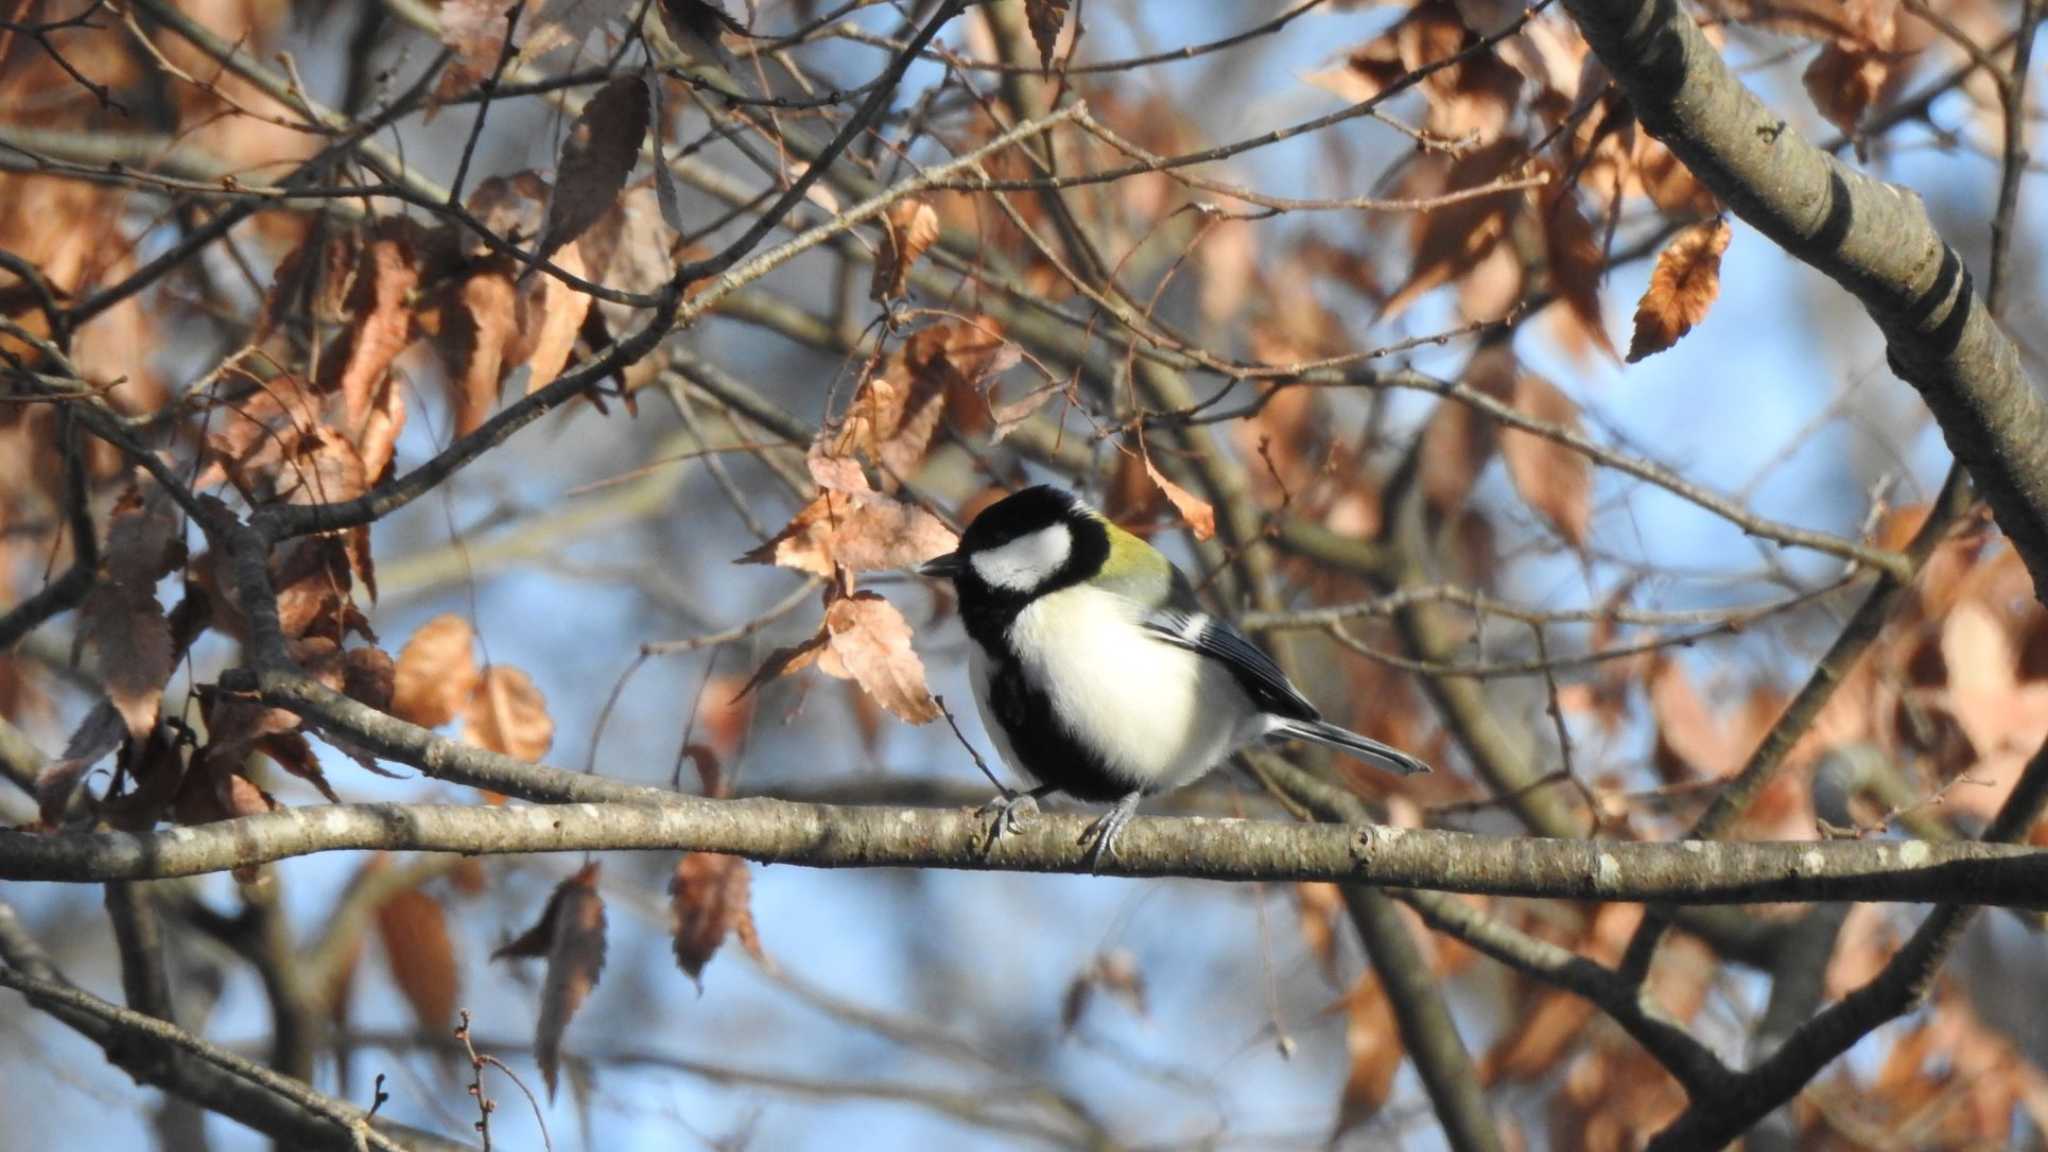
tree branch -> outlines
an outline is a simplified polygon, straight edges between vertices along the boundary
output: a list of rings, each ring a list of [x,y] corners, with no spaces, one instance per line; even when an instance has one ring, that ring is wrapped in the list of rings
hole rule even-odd
[[[1856,295],[1885,334],[1892,369],[1919,392],[1939,424],[1952,453],[1967,469],[2033,576],[2037,595],[2048,592],[2048,405],[2026,376],[2015,348],[1979,298],[1957,252],[1937,234],[1918,195],[1862,174],[1809,143],[1743,86],[1676,0],[1565,0],[1591,47],[1627,93],[1640,121],[1746,222]]]
[[[2048,909],[2048,850],[1977,842],[1865,841],[1644,843],[1505,837],[1437,830],[1229,819],[1145,817],[1134,821],[1102,875],[1173,876],[1231,881],[1322,880],[1504,896],[1692,904],[1834,901],[1937,902]],[[815,867],[936,867],[972,870],[1088,873],[1082,813],[1049,813],[986,852],[987,821],[968,810],[820,805],[768,799],[718,800],[629,789],[664,800],[496,808],[478,805],[348,804],[298,808],[148,834],[107,831],[46,835],[0,830],[0,879],[87,882],[194,875],[326,851],[376,849],[492,854],[603,850],[700,850]]]

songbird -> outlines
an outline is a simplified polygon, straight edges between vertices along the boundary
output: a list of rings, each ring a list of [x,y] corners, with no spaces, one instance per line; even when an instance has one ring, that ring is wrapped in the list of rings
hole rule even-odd
[[[1190,581],[1166,556],[1063,489],[1043,485],[1023,489],[986,508],[969,524],[956,550],[921,565],[920,574],[953,581],[965,630],[973,641],[971,680],[984,725],[1005,762],[1038,782],[1029,792],[1007,791],[993,804],[996,838],[1013,831],[1037,798],[1054,792],[1113,806],[1087,828],[1090,866],[1115,855],[1115,841],[1143,798],[1190,784],[1237,750],[1263,739],[1298,739],[1323,744],[1401,774],[1427,772],[1427,764],[1398,749],[1325,721],[1268,656],[1229,623],[1202,611]]]

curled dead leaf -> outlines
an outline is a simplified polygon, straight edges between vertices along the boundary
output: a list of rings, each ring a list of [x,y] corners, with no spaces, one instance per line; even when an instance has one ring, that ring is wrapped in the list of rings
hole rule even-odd
[[[466,705],[461,736],[464,741],[526,761],[538,762],[551,747],[555,725],[547,710],[545,698],[524,670],[497,664],[487,667]]]
[[[1510,427],[1501,431],[1500,450],[1512,484],[1525,503],[1545,518],[1571,546],[1582,549],[1589,538],[1592,512],[1592,463],[1581,453],[1556,441]],[[1552,382],[1524,372],[1516,377],[1513,404],[1517,411],[1533,419],[1578,431],[1578,406]]]
[[[576,241],[616,204],[634,165],[650,123],[650,102],[645,84],[637,74],[615,78],[590,99],[572,125],[558,155],[556,180],[537,255],[544,259],[563,245]]]
[[[392,978],[405,998],[424,1033],[440,1034],[454,1022],[459,997],[460,971],[453,937],[440,902],[417,887],[401,889],[377,906],[376,925]]]
[[[552,1100],[557,1085],[562,1037],[568,1023],[598,983],[606,960],[606,920],[604,903],[597,887],[600,865],[593,861],[557,886],[540,918],[530,929],[494,952],[491,959],[546,956],[547,967],[536,1031],[535,1054]]]
[[[1206,541],[1215,535],[1215,511],[1213,506],[1164,476],[1146,453],[1144,463],[1147,475],[1179,513],[1197,541]]]
[[[679,858],[670,884],[673,946],[678,965],[701,988],[701,972],[729,935],[736,935],[745,949],[758,960],[764,960],[750,907],[750,876],[745,859],[716,853],[690,852]]]
[[[819,659],[820,669],[833,676],[855,680],[886,709],[904,721],[921,725],[937,719],[942,713],[927,686],[923,663],[912,647],[912,631],[907,621],[892,604],[870,591],[835,599],[826,610],[823,633],[827,644]]]
[[[904,295],[909,275],[915,263],[940,235],[940,222],[936,211],[927,201],[912,198],[898,201],[884,216],[883,244],[875,262],[870,287],[870,300],[881,301],[896,299]]]
[[[1059,37],[1067,19],[1070,0],[1025,0],[1024,5],[1028,27],[1040,54],[1042,68],[1048,71],[1057,52]]]
[[[1682,230],[1660,253],[1649,284],[1635,314],[1634,333],[1626,360],[1631,364],[1669,348],[1702,321],[1719,293],[1720,260],[1729,244],[1733,232],[1724,216]]]
[[[745,563],[774,564],[830,578],[836,566],[850,572],[907,570],[955,549],[959,537],[934,515],[924,509],[877,493],[826,492],[812,501],[773,538],[738,558]]]
[[[394,671],[390,710],[394,715],[425,727],[437,727],[451,721],[470,699],[480,676],[474,657],[474,632],[467,620],[452,614],[443,614],[421,626],[401,650]]]

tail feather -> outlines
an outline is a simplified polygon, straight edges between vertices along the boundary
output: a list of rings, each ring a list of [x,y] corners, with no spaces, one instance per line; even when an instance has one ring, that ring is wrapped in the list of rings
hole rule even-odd
[[[1276,738],[1298,739],[1333,747],[1360,759],[1404,775],[1431,772],[1429,765],[1406,752],[1322,720],[1287,720],[1274,726],[1269,734]]]

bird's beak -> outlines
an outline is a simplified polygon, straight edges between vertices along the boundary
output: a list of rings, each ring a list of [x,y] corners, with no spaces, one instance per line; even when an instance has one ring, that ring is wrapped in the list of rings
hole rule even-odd
[[[919,566],[918,572],[925,577],[950,579],[959,576],[965,569],[965,561],[960,552],[956,551],[936,557]]]

